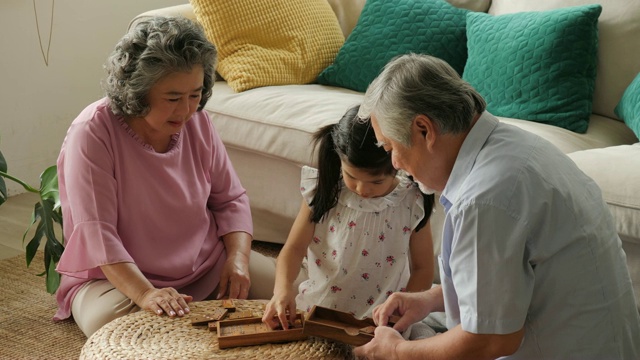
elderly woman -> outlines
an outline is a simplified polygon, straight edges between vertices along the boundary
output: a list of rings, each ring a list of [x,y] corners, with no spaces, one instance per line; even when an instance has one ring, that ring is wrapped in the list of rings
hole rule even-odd
[[[140,309],[179,317],[189,312],[188,302],[210,298],[246,298],[250,285],[248,268],[253,229],[247,195],[207,114],[202,110],[212,92],[217,51],[195,22],[179,18],[154,18],[140,23],[121,39],[106,63],[107,78],[103,85],[107,95],[84,109],[69,128],[58,159],[59,185],[63,213],[66,248],[56,270],[63,275],[57,297],[59,307],[54,320],[72,317],[87,337],[112,319]]]

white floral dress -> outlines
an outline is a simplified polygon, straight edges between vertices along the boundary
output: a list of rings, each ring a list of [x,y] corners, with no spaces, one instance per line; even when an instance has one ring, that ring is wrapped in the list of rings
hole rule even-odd
[[[425,214],[422,195],[415,184],[405,177],[399,176],[399,183],[392,192],[383,197],[375,198],[363,198],[343,187],[337,204],[320,223],[316,224],[314,235],[307,252],[308,270],[309,279],[301,283],[296,300],[298,308],[309,311],[313,305],[317,305],[350,313],[359,318],[370,317],[373,308],[387,299],[393,292],[405,290],[410,275],[409,256],[409,242],[411,234]],[[306,166],[302,168],[301,193],[307,203],[311,203],[317,182],[317,170]]]

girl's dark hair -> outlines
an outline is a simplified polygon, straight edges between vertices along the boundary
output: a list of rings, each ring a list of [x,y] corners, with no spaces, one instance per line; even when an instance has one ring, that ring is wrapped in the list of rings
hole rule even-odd
[[[346,162],[359,169],[364,169],[372,175],[391,175],[396,173],[391,160],[391,154],[386,152],[383,148],[377,145],[377,140],[369,119],[358,118],[359,104],[349,109],[338,123],[325,126],[318,130],[313,137],[315,147],[318,151],[318,173],[317,186],[312,200],[310,204],[312,211],[310,220],[316,223],[320,222],[330,209],[337,204],[342,185],[341,178],[341,160]],[[434,196],[423,194],[426,215],[417,227],[416,231],[422,228],[430,216],[434,201]]]

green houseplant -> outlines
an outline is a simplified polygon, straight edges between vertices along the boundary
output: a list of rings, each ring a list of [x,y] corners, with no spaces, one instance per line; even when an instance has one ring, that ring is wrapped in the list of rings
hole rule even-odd
[[[34,236],[28,242],[25,247],[26,253],[26,263],[28,267],[34,258],[43,238],[47,239],[44,248],[44,259],[45,271],[40,276],[44,275],[46,279],[46,290],[53,295],[59,286],[61,276],[54,270],[64,250],[64,237],[58,241],[55,230],[56,226],[62,229],[63,223],[59,197],[57,169],[55,165],[48,167],[40,176],[40,188],[35,188],[23,181],[7,173],[7,162],[0,150],[0,207],[8,198],[5,180],[6,178],[19,184],[26,190],[33,193],[39,194],[39,200],[35,204],[30,222],[23,236],[23,245],[32,226],[37,223]]]

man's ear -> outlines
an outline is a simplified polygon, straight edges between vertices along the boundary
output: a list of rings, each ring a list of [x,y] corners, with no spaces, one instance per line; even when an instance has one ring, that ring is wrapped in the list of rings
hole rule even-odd
[[[426,142],[427,146],[432,146],[435,139],[436,131],[435,125],[432,120],[428,117],[424,115],[417,115],[413,122],[414,130],[419,134],[421,139]]]

